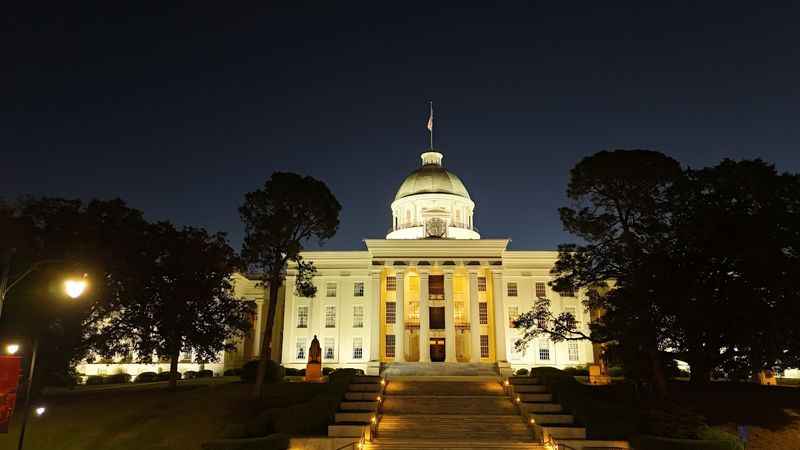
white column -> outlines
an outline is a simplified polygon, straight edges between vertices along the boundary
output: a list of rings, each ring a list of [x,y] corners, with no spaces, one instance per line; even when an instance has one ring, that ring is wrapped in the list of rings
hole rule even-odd
[[[429,314],[429,272],[419,272],[420,286],[420,297],[419,342],[420,362],[430,362]]]
[[[404,348],[405,336],[404,288],[405,281],[404,276],[404,271],[400,270],[396,270],[396,303],[395,338],[395,356],[394,360],[397,362],[404,362],[405,360]]]
[[[284,315],[283,330],[284,334],[282,342],[282,361],[286,363],[293,361],[296,338],[296,325],[295,321],[296,317],[296,303],[294,293],[294,289],[287,289],[285,294]]]
[[[494,314],[496,361],[507,361],[506,340],[506,332],[504,306],[504,288],[502,278],[502,271],[498,270],[492,270],[493,280],[493,292]]]
[[[444,272],[445,316],[446,347],[445,352],[446,353],[445,362],[457,362],[456,353],[456,337],[454,319],[453,277],[453,271]]]
[[[380,361],[380,331],[382,327],[382,319],[380,315],[381,272],[375,271],[370,274],[371,278],[370,289],[370,308],[369,315],[365,320],[369,327],[369,355],[370,361]]]
[[[480,362],[480,330],[479,305],[478,282],[477,280],[478,276],[478,271],[469,271],[469,287],[470,309],[470,358],[471,362]]]

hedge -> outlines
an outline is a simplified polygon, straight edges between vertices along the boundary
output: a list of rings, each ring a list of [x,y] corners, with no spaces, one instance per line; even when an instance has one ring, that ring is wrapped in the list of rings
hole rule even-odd
[[[637,450],[744,450],[744,446],[738,438],[728,433],[717,430],[710,433],[709,437],[715,439],[683,439],[669,438],[646,435],[640,435],[630,440]]]
[[[159,375],[154,372],[143,372],[139,374],[135,378],[134,382],[138,383],[159,381],[158,380],[158,376]]]
[[[277,363],[269,359],[267,366],[267,369],[265,375],[264,383],[274,383],[282,380],[284,376],[284,368]],[[251,360],[244,364],[240,377],[241,377],[242,382],[249,383],[254,383],[257,375],[259,360]]]
[[[282,434],[274,434],[264,437],[240,439],[222,439],[205,442],[201,446],[203,450],[285,450],[289,448],[289,436]]]
[[[119,373],[106,376],[103,381],[106,384],[118,384],[129,383],[131,380],[131,375],[126,373]]]

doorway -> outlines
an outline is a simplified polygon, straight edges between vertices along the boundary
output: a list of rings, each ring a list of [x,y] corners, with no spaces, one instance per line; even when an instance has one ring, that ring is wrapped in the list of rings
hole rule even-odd
[[[445,361],[445,338],[430,338],[430,358],[432,362],[441,362]]]

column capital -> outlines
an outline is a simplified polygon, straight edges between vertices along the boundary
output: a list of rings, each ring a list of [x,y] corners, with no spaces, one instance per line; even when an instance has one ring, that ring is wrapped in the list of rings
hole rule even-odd
[[[452,278],[454,274],[454,270],[450,269],[451,270],[443,270],[443,272],[445,279]]]
[[[427,269],[419,270],[418,268],[418,271],[417,271],[420,278],[428,278],[430,274],[430,271]]]

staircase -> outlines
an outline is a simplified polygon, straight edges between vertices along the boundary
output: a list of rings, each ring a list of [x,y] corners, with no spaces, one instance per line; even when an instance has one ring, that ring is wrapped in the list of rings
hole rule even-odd
[[[335,416],[335,423],[328,426],[328,437],[335,437],[359,438],[362,434],[365,425],[369,425],[378,412],[379,398],[382,388],[380,376],[354,376],[343,399]]]
[[[385,364],[382,373],[383,376],[389,378],[401,376],[476,376],[497,377],[498,371],[496,364],[484,363],[456,363],[434,362],[427,363],[413,362],[408,363],[396,362]]]
[[[482,377],[448,376],[425,377],[420,375],[418,366],[414,377],[393,377],[387,382],[382,412],[375,439],[363,448],[370,450],[400,450],[423,449],[448,450],[493,449],[514,449],[539,450],[544,448],[534,442],[530,428],[520,415],[513,403],[506,395],[496,375]]]
[[[573,416],[564,410],[560,404],[556,402],[543,384],[536,377],[511,377],[508,381],[514,400],[520,405],[520,409],[527,418],[530,424],[539,426],[545,436],[546,443],[551,438],[556,441],[560,448],[578,450],[601,449],[627,449],[630,445],[625,441],[604,441],[587,439],[586,428],[576,424]]]

